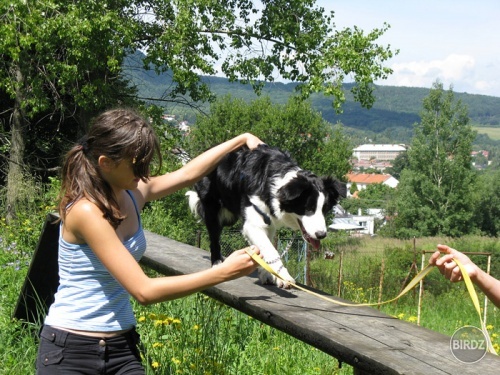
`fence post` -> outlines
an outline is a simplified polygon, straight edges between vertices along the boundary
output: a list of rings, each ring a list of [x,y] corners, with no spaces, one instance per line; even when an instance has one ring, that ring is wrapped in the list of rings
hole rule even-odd
[[[417,325],[419,325],[420,327],[421,309],[422,305],[423,293],[423,279],[421,279],[419,283],[419,296],[418,301],[417,320]],[[422,251],[421,266],[421,271],[424,267],[425,259],[425,251]]]
[[[379,283],[379,287],[378,304],[379,302],[378,309],[380,310],[381,305],[380,304],[382,300],[383,283],[384,279],[385,265],[384,257],[382,257],[381,266],[381,273]]]
[[[342,276],[343,258],[343,251],[340,251],[339,256],[340,254],[339,266],[338,283],[338,296],[341,297],[341,290]]]

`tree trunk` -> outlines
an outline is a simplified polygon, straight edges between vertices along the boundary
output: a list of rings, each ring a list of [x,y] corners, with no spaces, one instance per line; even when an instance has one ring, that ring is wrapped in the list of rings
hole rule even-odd
[[[11,142],[10,155],[8,167],[7,180],[6,205],[6,218],[7,222],[11,221],[16,218],[16,210],[18,202],[20,198],[23,179],[25,140],[24,135],[27,124],[21,105],[24,97],[22,90],[24,78],[20,68],[17,66],[13,68],[13,74],[17,83],[16,95],[13,113],[11,119]]]

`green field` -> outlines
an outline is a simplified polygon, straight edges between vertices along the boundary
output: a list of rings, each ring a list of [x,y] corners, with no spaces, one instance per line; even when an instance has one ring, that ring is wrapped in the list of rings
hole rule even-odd
[[[484,134],[488,135],[491,139],[496,140],[500,140],[500,127],[478,127],[474,126],[473,128],[480,134]]]

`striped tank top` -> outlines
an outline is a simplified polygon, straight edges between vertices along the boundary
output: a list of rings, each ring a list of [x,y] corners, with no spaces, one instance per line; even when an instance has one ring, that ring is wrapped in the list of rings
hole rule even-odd
[[[59,268],[59,284],[54,301],[50,308],[45,320],[45,325],[52,325],[70,329],[90,331],[100,331],[107,332],[130,329],[137,324],[131,305],[129,293],[115,279],[97,257],[90,247],[85,244],[74,244],[66,242],[60,233],[58,258]],[[127,191],[135,206],[139,222],[139,230],[131,237],[122,243],[138,262],[146,250],[146,242],[138,208],[132,193]]]

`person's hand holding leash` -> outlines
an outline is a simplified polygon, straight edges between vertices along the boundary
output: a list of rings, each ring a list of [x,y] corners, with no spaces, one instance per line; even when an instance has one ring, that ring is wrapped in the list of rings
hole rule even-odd
[[[451,248],[445,245],[438,245],[437,247],[439,251],[435,252],[430,258],[429,263],[436,266],[445,277],[453,282],[463,281],[463,277],[462,273],[454,260],[457,259],[462,265],[473,283],[478,286],[495,305],[500,308],[500,281],[484,271],[479,267],[466,255],[457,250]],[[445,253],[442,257],[441,253]]]
[[[440,244],[436,247],[440,250],[434,253],[430,258],[429,263],[435,265],[446,278],[453,282],[458,282],[463,280],[462,272],[454,261],[455,258],[462,263],[473,283],[476,278],[478,273],[478,267],[472,262],[468,256],[446,245]],[[442,253],[446,253],[441,258],[440,257]]]

